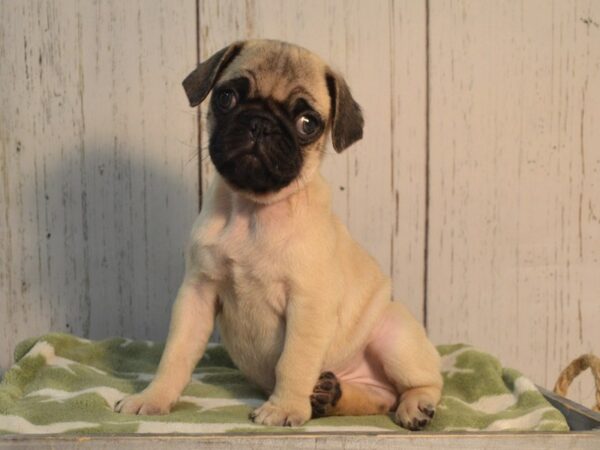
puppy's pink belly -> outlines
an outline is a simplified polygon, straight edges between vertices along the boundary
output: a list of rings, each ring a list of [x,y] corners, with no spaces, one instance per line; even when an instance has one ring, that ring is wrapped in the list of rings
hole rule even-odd
[[[387,377],[379,360],[375,354],[370,349],[368,345],[367,348],[361,352],[344,367],[340,370],[333,370],[338,379],[344,382],[359,384],[367,386],[379,396],[387,404],[390,409],[394,407],[398,398],[398,394],[394,386]]]
[[[399,395],[398,388],[386,375],[383,368],[382,360],[393,358],[399,341],[399,334],[404,324],[401,316],[388,307],[384,312],[369,336],[366,347],[347,363],[333,371],[339,379],[343,381],[365,385],[374,392],[392,409],[396,408]]]

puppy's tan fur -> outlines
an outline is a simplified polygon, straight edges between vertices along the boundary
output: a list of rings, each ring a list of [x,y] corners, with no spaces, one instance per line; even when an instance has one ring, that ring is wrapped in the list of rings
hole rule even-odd
[[[216,318],[225,347],[244,374],[268,394],[270,399],[253,414],[255,422],[271,425],[300,425],[311,417],[310,396],[320,373],[326,370],[336,373],[345,369],[362,355],[375,361],[396,393],[393,400],[367,385],[342,379],[342,398],[327,414],[374,414],[396,408],[395,420],[406,426],[422,417],[423,404],[437,405],[442,384],[437,353],[420,325],[399,302],[391,302],[390,280],[382,272],[373,258],[352,239],[346,228],[332,213],[329,189],[318,170],[324,151],[327,132],[307,150],[301,176],[277,193],[259,195],[235,190],[217,174],[204,200],[202,211],[194,224],[186,254],[186,273],[174,305],[167,344],[155,379],[143,392],[126,398],[118,404],[117,410],[127,413],[152,414],[168,412],[188,382],[192,371],[204,351]],[[325,118],[331,117],[331,100],[325,78],[329,68],[318,58],[304,49],[273,41],[247,41],[240,52],[219,75],[218,83],[252,72],[251,96],[286,101],[300,86],[311,93],[313,107]],[[376,336],[384,321],[389,331],[383,339]],[[209,112],[209,127],[215,126]]]

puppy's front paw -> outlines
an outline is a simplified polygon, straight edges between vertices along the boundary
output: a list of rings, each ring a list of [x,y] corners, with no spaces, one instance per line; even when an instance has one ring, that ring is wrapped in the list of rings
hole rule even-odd
[[[421,430],[428,425],[434,416],[435,412],[435,405],[437,402],[426,388],[422,389],[417,388],[406,391],[402,394],[400,403],[398,407],[394,418],[395,422],[403,427],[412,431],[417,431]]]
[[[163,395],[161,395],[155,391],[144,390],[140,393],[125,397],[117,402],[114,407],[115,412],[126,414],[149,415],[161,415],[169,413],[172,405],[172,402]]]
[[[306,407],[286,407],[280,406],[270,400],[269,400],[250,414],[250,418],[256,423],[259,424],[275,426],[300,426],[310,419],[311,413],[310,404],[304,405]]]

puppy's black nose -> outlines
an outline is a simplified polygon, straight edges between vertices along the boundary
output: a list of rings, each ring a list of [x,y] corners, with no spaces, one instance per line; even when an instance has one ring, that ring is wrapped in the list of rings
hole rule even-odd
[[[250,119],[249,127],[251,136],[254,140],[258,140],[264,136],[271,134],[275,131],[276,125],[270,118],[259,116],[255,116]]]

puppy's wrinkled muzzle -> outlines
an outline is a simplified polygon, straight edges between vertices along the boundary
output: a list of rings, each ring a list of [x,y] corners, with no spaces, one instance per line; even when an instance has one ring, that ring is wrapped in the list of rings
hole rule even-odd
[[[289,130],[285,129],[277,118],[268,112],[257,108],[252,109],[241,112],[225,121],[213,133],[209,147],[211,158],[220,174],[231,184],[242,190],[247,190],[257,193],[275,192],[289,185],[298,175],[302,167],[302,155],[297,143]]]
[[[279,133],[277,125],[272,119],[262,116],[254,116],[250,118],[248,125],[250,136],[255,142],[263,139],[264,137]]]

